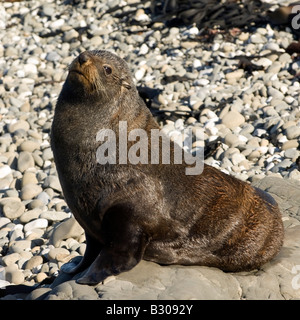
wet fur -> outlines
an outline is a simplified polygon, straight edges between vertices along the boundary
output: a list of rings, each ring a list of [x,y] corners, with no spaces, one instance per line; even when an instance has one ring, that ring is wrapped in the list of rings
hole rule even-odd
[[[90,267],[78,283],[95,284],[110,276],[132,269],[142,258],[164,264],[202,265],[216,267],[226,271],[240,271],[258,268],[277,254],[282,244],[283,232],[281,217],[277,204],[271,196],[210,166],[205,165],[203,173],[196,176],[186,176],[185,165],[150,165],[98,165],[96,159],[96,151],[100,143],[96,141],[97,132],[101,129],[112,129],[118,134],[118,121],[128,121],[128,131],[137,128],[146,130],[149,137],[151,129],[159,127],[138,94],[126,63],[115,55],[106,51],[94,51],[82,53],[88,55],[88,63],[80,65],[78,57],[71,65],[69,75],[60,94],[56,108],[52,129],[52,148],[59,177],[67,203],[77,220],[85,230],[87,238],[87,250],[83,259],[79,264],[72,262],[63,266],[64,271],[74,273]],[[113,71],[111,75],[104,74],[103,65],[110,65]]]

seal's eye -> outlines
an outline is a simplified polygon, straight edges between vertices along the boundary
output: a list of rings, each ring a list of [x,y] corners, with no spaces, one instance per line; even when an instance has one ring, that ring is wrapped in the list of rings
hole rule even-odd
[[[112,72],[112,68],[110,66],[106,65],[103,66],[103,67],[106,74],[106,75],[110,75]]]

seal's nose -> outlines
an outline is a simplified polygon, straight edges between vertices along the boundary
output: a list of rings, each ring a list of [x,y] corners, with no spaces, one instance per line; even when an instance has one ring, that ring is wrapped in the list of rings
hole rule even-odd
[[[84,52],[79,55],[78,60],[80,64],[81,65],[82,65],[87,62],[90,58],[90,54],[86,51]]]

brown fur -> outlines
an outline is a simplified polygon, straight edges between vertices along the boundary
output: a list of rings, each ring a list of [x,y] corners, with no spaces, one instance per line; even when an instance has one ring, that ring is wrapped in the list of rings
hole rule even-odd
[[[100,144],[96,139],[97,132],[101,129],[111,129],[118,133],[118,125],[120,120],[128,122],[128,131],[136,128],[145,129],[150,137],[150,130],[160,128],[138,94],[126,63],[115,55],[105,51],[89,51],[81,54],[71,65],[69,74],[57,103],[52,129],[52,147],[59,177],[67,203],[78,221],[86,231],[87,249],[84,257],[80,263],[71,262],[63,266],[66,272],[78,272],[90,267],[78,283],[96,284],[108,276],[132,269],[142,258],[164,264],[202,265],[217,267],[227,271],[238,271],[258,268],[277,254],[282,244],[283,236],[283,229],[280,212],[277,205],[271,196],[210,166],[205,165],[202,174],[193,176],[185,174],[186,165],[141,164],[135,165],[99,165],[96,159],[96,151]],[[110,66],[112,73],[105,72],[105,66]]]

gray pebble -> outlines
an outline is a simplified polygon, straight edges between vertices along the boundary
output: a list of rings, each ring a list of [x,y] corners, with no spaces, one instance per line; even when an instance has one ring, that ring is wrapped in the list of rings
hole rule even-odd
[[[264,37],[258,33],[256,33],[250,36],[250,41],[255,44],[259,44],[267,42],[266,41],[265,37]]]
[[[24,225],[19,224],[17,225],[16,225],[12,231],[11,231],[9,235],[10,241],[11,242],[15,240],[20,240],[24,239],[23,226]]]
[[[43,192],[42,192],[37,196],[37,199],[35,199],[29,202],[27,206],[28,206],[28,209],[32,210],[37,208],[41,208],[45,206],[47,203],[46,204],[42,201],[39,199],[38,198]]]
[[[49,4],[44,4],[42,7],[42,13],[47,16],[51,17],[55,15],[56,11],[55,12],[55,7],[53,5]]]
[[[274,99],[283,100],[284,98],[284,94],[278,90],[272,87],[268,87],[268,95],[269,95]]]
[[[53,175],[50,175],[45,179],[43,187],[46,188],[50,187],[51,188],[56,191],[61,192],[62,192],[61,186],[59,181],[58,177]]]
[[[43,151],[42,157],[44,161],[51,160],[53,160],[53,153],[50,147],[48,148],[47,148],[44,150]]]
[[[20,150],[23,151],[27,151],[31,153],[32,152],[37,149],[39,149],[40,145],[39,143],[31,140],[27,140],[23,142],[20,146]]]
[[[293,125],[295,126],[291,126],[286,129],[286,134],[288,139],[290,140],[298,138],[300,135],[300,127]]]
[[[19,267],[15,264],[12,264],[5,268],[5,278],[7,281],[16,285],[21,284],[23,283],[25,279],[22,271],[17,268]]]
[[[54,230],[51,236],[51,242],[55,247],[58,246],[61,241],[68,238],[73,238],[77,239],[82,235],[84,231],[80,225],[78,223],[73,216],[72,217],[60,223]]]
[[[41,209],[37,208],[34,209],[30,210],[29,210],[23,213],[21,217],[20,218],[20,222],[24,224],[28,223],[29,222],[38,218],[42,212]]]
[[[4,266],[8,266],[17,262],[21,257],[22,256],[18,253],[12,253],[7,255],[3,257],[2,257],[1,261]]]
[[[21,190],[21,191],[20,195],[22,200],[30,200],[32,199],[42,192],[42,187],[36,184],[26,184]]]
[[[234,147],[238,145],[240,141],[238,137],[237,135],[236,137],[236,135],[232,133],[228,133],[225,137],[224,140],[225,144],[229,146],[230,147]]]
[[[37,197],[36,196],[36,200],[38,200],[42,205],[46,205],[50,202],[51,198],[47,192],[43,191],[44,192],[39,193]]]
[[[41,212],[40,218],[43,218],[47,220],[52,222],[55,221],[61,221],[66,219],[70,217],[70,214],[64,212],[54,211],[47,211],[42,213]]]
[[[38,182],[37,177],[36,179],[36,174],[33,172],[28,171],[24,172],[22,179],[22,187],[23,187],[28,184],[37,184]]]
[[[32,231],[30,230],[36,229],[42,228],[41,229],[47,228],[48,225],[48,221],[46,219],[42,218],[37,218],[39,219],[35,219],[25,224],[24,229],[25,232]]]
[[[294,149],[296,148],[291,148],[286,150],[285,150],[284,154],[286,158],[294,159],[296,160],[298,158],[299,154],[299,150]]]
[[[8,218],[4,217],[0,217],[0,228],[1,228],[11,222],[12,221]]]
[[[281,63],[277,61],[276,61],[270,65],[267,70],[268,73],[278,74],[279,72],[282,68],[282,63]]]
[[[61,58],[59,54],[56,52],[55,51],[47,53],[46,58],[46,60],[52,62],[56,62],[60,60]]]
[[[14,252],[19,253],[23,252],[24,251],[29,251],[31,248],[31,241],[27,240],[14,240],[16,241],[12,241],[9,246],[9,252],[14,253]]]
[[[295,139],[293,140],[291,140],[284,142],[281,148],[283,150],[291,149],[293,148],[297,148],[299,145],[298,141]]]
[[[37,267],[43,263],[43,258],[40,256],[33,256],[33,257],[29,259],[26,263],[24,268],[27,269],[31,270]]]
[[[33,158],[31,154],[32,153],[30,153],[26,151],[21,151],[23,152],[20,152],[17,164],[17,167],[20,172],[24,172],[25,171],[29,168],[35,167],[34,166],[35,163]]]
[[[22,202],[13,200],[11,201],[6,203],[2,208],[4,216],[12,220],[19,218],[24,212],[25,210],[25,206]]]
[[[35,162],[35,164],[39,166],[40,167],[42,167],[44,163],[44,161],[41,156],[33,152],[32,155],[33,158]]]
[[[232,129],[239,126],[245,122],[245,119],[243,115],[236,111],[230,111],[222,117],[222,124],[223,124],[230,129]]]
[[[64,33],[63,40],[65,42],[69,42],[73,40],[78,38],[79,34],[76,30],[72,29]]]
[[[284,160],[274,166],[271,170],[271,171],[276,173],[287,168],[288,167],[289,167],[294,163],[289,159],[284,159]]]
[[[28,123],[26,121],[22,120],[17,120],[19,121],[12,122],[8,127],[8,131],[11,133],[17,132],[15,131],[22,129],[20,130],[28,131],[30,127]]]
[[[10,167],[11,166],[5,165],[1,166],[0,167],[0,179],[2,179],[6,177],[7,176],[12,173],[12,171]]]

